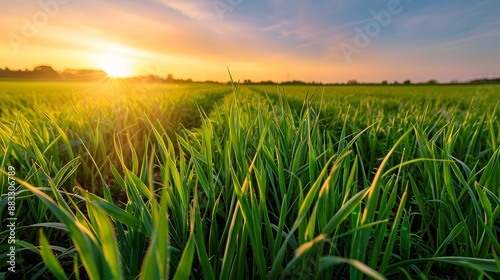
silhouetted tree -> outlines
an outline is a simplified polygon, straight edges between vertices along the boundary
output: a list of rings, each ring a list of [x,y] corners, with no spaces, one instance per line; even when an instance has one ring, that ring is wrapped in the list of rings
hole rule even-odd
[[[6,67],[5,69],[0,71],[0,78],[13,79],[33,79],[56,80],[61,78],[60,74],[53,69],[52,67],[43,65],[42,66],[38,66],[32,71],[27,70],[23,71],[21,70],[17,70],[13,71]]]
[[[103,70],[91,69],[65,69],[61,74],[61,78],[65,80],[80,81],[93,81],[102,80],[108,77],[108,75]]]
[[[258,84],[267,85],[275,85],[276,83],[270,80],[268,81],[263,81]]]
[[[51,66],[41,65],[42,66],[37,66],[33,71],[33,77],[43,79],[53,80],[54,79],[58,79],[60,78],[60,74],[54,70]]]

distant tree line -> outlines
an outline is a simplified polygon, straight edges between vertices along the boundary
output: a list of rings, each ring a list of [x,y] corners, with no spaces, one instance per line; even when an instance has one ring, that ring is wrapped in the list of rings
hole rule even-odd
[[[278,83],[279,82],[272,81],[270,80],[266,81],[254,82],[249,79],[245,79],[242,84],[251,85],[274,85],[278,84],[283,85],[323,85],[323,83],[319,82],[311,81],[313,82],[306,82],[298,80],[287,81]]]
[[[470,81],[471,84],[487,84],[491,83],[498,84],[500,83],[500,76],[499,78],[483,79],[479,79]]]
[[[44,80],[51,81],[74,80],[80,81],[95,80],[99,80],[107,77],[107,75],[104,71],[100,70],[88,69],[75,69],[77,70],[67,69],[60,73],[54,70],[51,66],[42,65],[36,67],[32,70],[10,70],[7,66],[4,70],[0,68],[0,79],[7,80]]]
[[[0,80],[37,80],[60,81],[84,81],[101,80],[109,77],[103,70],[89,69],[67,69],[60,73],[56,71],[50,66],[44,65],[40,65],[31,70],[11,70],[7,67],[4,69],[0,68]],[[241,84],[250,85],[274,85],[278,84],[283,85],[368,85],[401,85],[397,80],[390,84],[386,79],[380,83],[363,83],[356,80],[350,80],[345,83],[337,83],[307,82],[296,80],[281,82],[277,82],[269,80],[265,81],[255,82],[245,78]],[[178,79],[174,78],[173,74],[169,74],[165,77],[161,77],[157,75],[152,75],[138,76],[124,79],[131,82],[166,83],[176,84],[199,83],[208,83],[221,84],[220,82],[208,80],[201,82],[196,82],[191,79]],[[461,82],[454,80],[447,84],[500,84],[500,78],[492,78],[488,79],[478,79],[466,82]],[[432,79],[426,82],[412,83],[412,80],[405,80],[402,85],[424,84],[431,85],[435,85],[439,84],[437,80]]]
[[[406,80],[402,83],[400,83],[404,85],[421,84],[429,84],[427,85],[439,84],[437,80],[436,80],[433,79],[426,82],[414,83],[410,80]],[[386,80],[385,80],[380,83],[382,85],[389,85],[390,83]],[[398,85],[401,84],[397,81],[395,81],[391,84],[396,85]]]

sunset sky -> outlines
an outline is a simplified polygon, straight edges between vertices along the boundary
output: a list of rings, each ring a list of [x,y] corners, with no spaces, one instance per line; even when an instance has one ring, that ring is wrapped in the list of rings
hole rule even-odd
[[[94,0],[41,0],[37,1],[3,1],[1,13],[0,68],[7,66],[12,69],[30,69],[39,64],[51,65],[58,71],[68,68],[98,68],[124,75],[156,74],[162,76],[172,73],[175,78],[228,81],[227,67],[236,79],[283,81],[297,79],[306,81],[343,82],[352,79],[367,82],[404,80],[421,81],[436,79],[443,82],[500,76],[500,0],[475,1],[455,0],[432,1],[428,0],[317,1],[277,0],[266,1],[244,0],[119,0],[98,1]],[[390,18],[376,16],[389,14]]]

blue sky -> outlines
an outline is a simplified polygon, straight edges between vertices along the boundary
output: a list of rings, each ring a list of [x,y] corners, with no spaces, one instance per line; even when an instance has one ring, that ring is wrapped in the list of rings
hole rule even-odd
[[[211,79],[224,81],[228,79],[226,67],[230,68],[234,76],[240,79],[284,81],[289,78],[311,81],[342,82],[352,79],[369,82],[437,79],[444,82],[448,81],[500,76],[500,1],[420,1],[416,0],[324,1],[274,0],[270,1],[230,0],[201,0],[187,1],[177,0],[115,1],[40,0],[28,2],[12,1],[3,3],[1,32],[4,40],[0,41],[0,62],[12,68],[31,68],[38,64],[52,64],[56,69],[73,68],[128,68],[130,75],[151,73],[161,75],[172,73],[177,77],[199,80]],[[381,25],[373,14],[391,14]],[[31,22],[37,28],[33,34],[23,33]]]

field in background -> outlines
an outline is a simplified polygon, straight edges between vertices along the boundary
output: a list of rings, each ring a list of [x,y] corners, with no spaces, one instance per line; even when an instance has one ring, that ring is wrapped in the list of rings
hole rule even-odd
[[[137,85],[113,81],[95,85],[72,83],[0,83],[0,158],[3,171],[14,166],[19,188],[16,193],[17,272],[42,278],[99,279],[201,279],[361,279],[367,276],[378,278],[498,278],[500,274],[499,244],[500,222],[500,86],[291,86],[249,86],[201,84],[185,85]],[[7,272],[8,231],[7,224],[7,174],[1,174],[0,276],[15,277]]]

